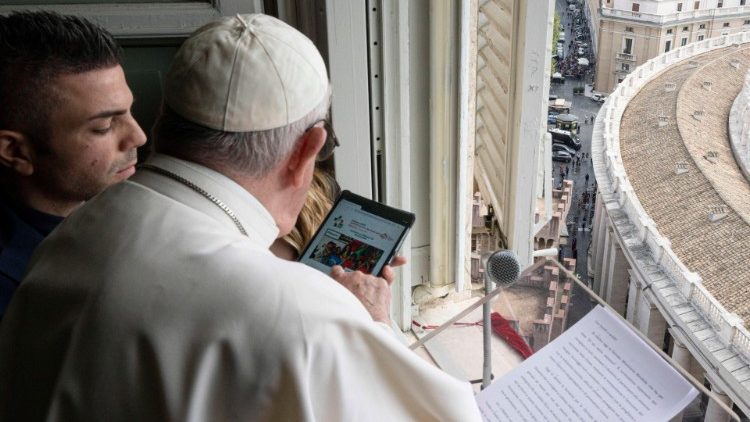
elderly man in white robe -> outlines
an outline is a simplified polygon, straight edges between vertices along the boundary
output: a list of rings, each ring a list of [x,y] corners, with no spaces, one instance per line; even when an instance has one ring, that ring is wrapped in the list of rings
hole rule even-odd
[[[332,150],[324,122],[329,105],[329,84],[323,59],[310,41],[288,25],[266,15],[244,15],[224,19],[201,28],[187,40],[176,55],[165,84],[165,104],[154,130],[155,153],[132,178],[95,197],[64,222],[41,246],[5,318],[0,335],[0,420],[182,421],[297,420],[341,421],[478,420],[480,416],[470,387],[422,361],[399,342],[388,328],[389,288],[385,279],[336,268],[330,277],[304,265],[279,259],[269,253],[269,244],[290,230],[303,204],[319,152]]]

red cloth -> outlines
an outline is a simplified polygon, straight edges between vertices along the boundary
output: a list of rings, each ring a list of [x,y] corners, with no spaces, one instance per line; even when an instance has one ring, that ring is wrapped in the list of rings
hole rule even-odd
[[[533,351],[521,336],[510,326],[509,322],[498,313],[494,311],[491,315],[492,330],[503,339],[511,346],[525,359],[529,357],[533,354]]]

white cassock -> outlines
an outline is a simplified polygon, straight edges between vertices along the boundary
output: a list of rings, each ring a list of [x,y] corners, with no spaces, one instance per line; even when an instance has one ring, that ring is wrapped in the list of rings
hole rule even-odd
[[[207,168],[159,154],[148,162],[189,180],[223,202],[234,213],[249,235],[244,237],[230,217],[215,204],[182,183],[145,169],[96,197],[68,218],[37,250],[28,273],[3,320],[0,335],[0,420],[101,421],[368,421],[469,421],[481,419],[470,386],[421,361],[380,324],[374,322],[359,301],[347,290],[322,273],[301,264],[278,259],[267,250],[279,233],[273,219],[257,200],[233,181]]]

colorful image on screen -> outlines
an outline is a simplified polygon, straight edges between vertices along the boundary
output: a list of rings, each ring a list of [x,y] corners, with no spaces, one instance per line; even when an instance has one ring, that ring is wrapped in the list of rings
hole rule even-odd
[[[329,267],[336,265],[340,265],[346,269],[370,274],[373,268],[383,254],[383,250],[376,248],[361,241],[342,234],[334,230],[327,230],[315,247],[310,258]]]

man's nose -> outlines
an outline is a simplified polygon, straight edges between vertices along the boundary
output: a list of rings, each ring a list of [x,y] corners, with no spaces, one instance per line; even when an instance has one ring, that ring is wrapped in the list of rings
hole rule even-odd
[[[122,150],[128,150],[134,148],[140,147],[146,143],[147,138],[144,132],[132,115],[130,115],[128,121],[129,129],[127,134],[124,138],[122,144]]]

